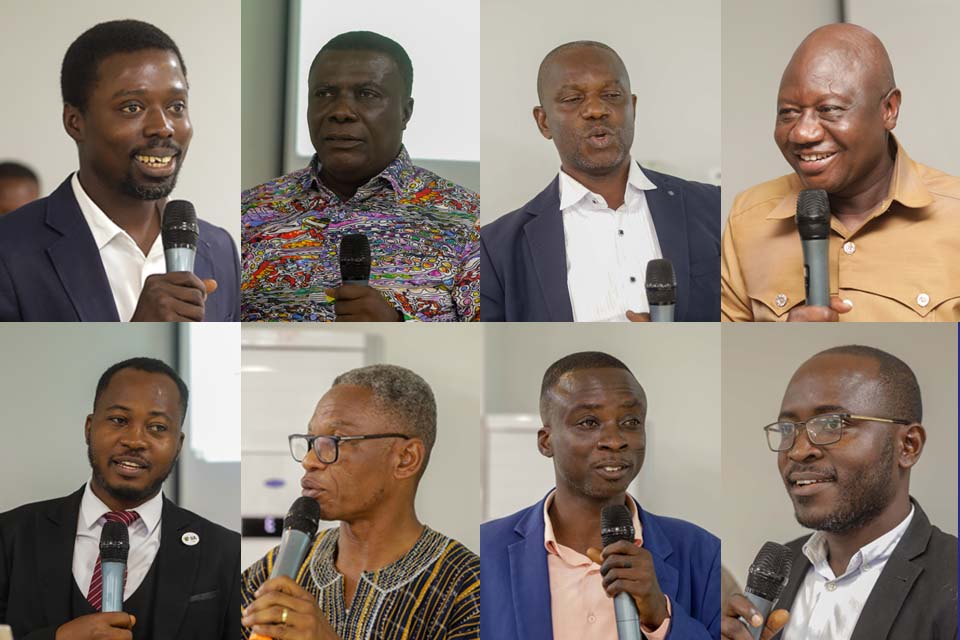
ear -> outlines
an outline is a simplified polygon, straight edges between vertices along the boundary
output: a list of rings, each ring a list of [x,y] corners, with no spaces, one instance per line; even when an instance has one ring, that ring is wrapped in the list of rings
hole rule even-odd
[[[903,469],[908,470],[916,464],[920,457],[925,444],[926,438],[925,428],[919,424],[910,424],[900,436],[899,441],[900,450],[897,457],[898,464]]]
[[[185,435],[181,429],[180,435],[177,446],[177,457],[178,457],[182,448],[182,445],[184,441]]]
[[[90,431],[91,433],[93,415],[89,414],[85,419],[84,434],[85,442],[89,447],[90,441]]]
[[[891,131],[895,128],[897,123],[901,101],[901,91],[897,88],[895,88],[886,95],[881,103],[881,110],[885,129]]]
[[[631,99],[632,107],[634,111],[634,115],[636,112],[637,96],[635,94],[631,94]]]
[[[537,441],[539,452],[545,457],[552,458],[554,454],[552,449],[552,445],[550,438],[552,431],[551,427],[548,425],[543,425],[539,431],[538,429],[538,436]]]
[[[552,140],[552,135],[547,119],[546,113],[542,106],[537,106],[533,108],[533,116],[540,132],[543,137],[549,140]]]
[[[85,132],[85,123],[83,114],[78,108],[70,104],[65,103],[63,107],[63,126],[68,135],[78,144],[84,142]]]
[[[414,99],[411,97],[406,100],[403,109],[403,129],[405,130],[408,123],[412,115],[414,106]]]
[[[403,441],[400,449],[394,474],[397,479],[404,479],[417,477],[424,465],[426,451],[423,442],[417,438],[413,438]]]

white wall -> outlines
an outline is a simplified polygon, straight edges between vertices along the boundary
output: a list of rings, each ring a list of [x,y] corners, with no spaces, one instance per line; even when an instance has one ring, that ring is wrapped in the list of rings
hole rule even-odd
[[[916,373],[922,393],[927,442],[918,465],[911,472],[911,493],[921,504],[931,521],[945,531],[957,535],[957,326],[953,323],[914,325],[867,323],[858,325],[810,326],[724,325],[722,333],[723,383],[723,435],[722,458],[724,496],[721,529],[724,563],[743,584],[749,564],[765,540],[784,542],[809,533],[798,525],[777,468],[776,454],[769,450],[761,427],[775,420],[789,379],[802,362],[823,349],[842,344],[861,344],[883,349],[904,360]]]
[[[0,0],[0,50],[6,94],[0,106],[0,159],[14,159],[32,166],[40,175],[43,196],[53,191],[78,166],[76,146],[63,129],[59,78],[62,59],[72,41],[91,26],[107,20],[133,18],[149,22],[166,32],[177,44],[183,55],[190,86],[189,109],[194,129],[193,140],[172,197],[193,201],[200,217],[229,231],[239,246],[240,90],[240,12],[235,0],[170,0],[161,4],[144,0],[103,0],[73,3],[54,0]]]
[[[481,176],[482,218],[483,225],[523,205],[541,191],[558,172],[560,164],[554,144],[540,136],[531,113],[537,104],[536,77],[540,62],[553,47],[569,41],[588,39],[606,43],[619,53],[630,75],[633,93],[638,97],[633,157],[651,168],[692,180],[705,181],[720,165],[720,3],[713,0],[680,0],[673,2],[655,2],[651,0],[612,0],[588,7],[573,0],[484,0],[481,7],[481,154],[483,165]]]

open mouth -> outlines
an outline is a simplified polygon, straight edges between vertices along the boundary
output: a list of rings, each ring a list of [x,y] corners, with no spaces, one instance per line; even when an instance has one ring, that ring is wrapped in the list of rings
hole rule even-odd
[[[608,464],[602,464],[595,467],[595,470],[600,476],[610,480],[618,480],[628,474],[631,465],[620,463],[610,463]]]
[[[147,472],[150,466],[144,462],[128,458],[111,460],[111,464],[120,475],[128,477],[135,477],[143,474]]]
[[[835,482],[834,478],[826,477],[802,477],[789,479],[789,491],[795,495],[811,495],[817,493]]]
[[[137,166],[143,174],[153,177],[168,177],[176,170],[178,154],[166,155],[157,155],[149,153],[138,153],[133,156]]]
[[[615,142],[614,136],[605,131],[592,131],[587,137],[586,139],[589,145],[597,149],[603,149],[608,147]]]
[[[835,152],[818,153],[804,152],[800,152],[795,154],[798,160],[799,167],[806,172],[815,172],[825,167],[837,153]]]

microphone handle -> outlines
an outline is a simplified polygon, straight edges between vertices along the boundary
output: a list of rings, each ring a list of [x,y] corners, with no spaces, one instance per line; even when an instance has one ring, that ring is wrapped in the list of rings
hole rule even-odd
[[[748,591],[743,594],[759,612],[763,620],[759,627],[753,627],[741,617],[738,619],[744,624],[754,640],[758,640],[765,626],[767,618],[773,607],[774,603]]]
[[[122,612],[124,583],[126,563],[113,561],[101,561],[102,581],[102,589],[101,612]]]
[[[180,272],[193,272],[196,253],[196,247],[172,247],[164,250],[167,273]]]
[[[649,305],[651,322],[673,322],[675,305],[671,304],[662,304],[660,305],[652,304]]]
[[[369,280],[344,280],[341,285],[360,286],[369,286]]]
[[[823,237],[823,239],[803,240],[802,245],[804,264],[804,272],[806,295],[806,306],[823,306],[828,307],[830,303],[829,286],[828,258],[829,240]]]
[[[307,533],[293,529],[286,529],[282,535],[280,548],[269,578],[285,576],[295,579],[301,565],[309,549],[312,539]]]
[[[614,601],[618,638],[620,640],[642,640],[639,616],[635,602],[630,594],[622,592],[615,596]]]

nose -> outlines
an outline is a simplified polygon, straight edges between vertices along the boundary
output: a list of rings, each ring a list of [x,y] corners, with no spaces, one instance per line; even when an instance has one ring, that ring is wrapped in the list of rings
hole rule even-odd
[[[823,139],[824,131],[817,115],[814,110],[804,110],[789,132],[789,141],[797,145],[808,145],[816,143]]]
[[[311,447],[301,462],[302,468],[307,472],[313,471],[326,468],[328,465],[320,461],[312,447]]]
[[[786,455],[791,459],[798,462],[822,457],[822,449],[817,445],[811,443],[805,427],[798,430],[793,445]]]
[[[123,433],[120,441],[121,445],[129,449],[137,450],[146,448],[146,440],[147,426],[143,423],[132,423]]]
[[[338,123],[345,123],[355,121],[357,117],[355,105],[349,92],[339,92],[330,107],[327,116],[331,120]]]
[[[619,427],[616,423],[612,422],[603,428],[600,438],[597,443],[598,449],[618,451],[625,449],[630,445],[623,435]]]
[[[581,116],[585,119],[599,119],[608,116],[610,112],[608,105],[602,100],[600,96],[592,94],[587,94],[581,106]]]
[[[151,108],[148,112],[144,127],[144,132],[147,137],[156,137],[169,138],[173,136],[174,130],[172,119],[164,108]]]

